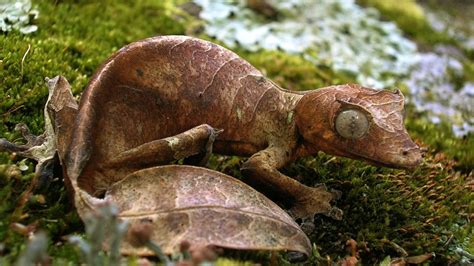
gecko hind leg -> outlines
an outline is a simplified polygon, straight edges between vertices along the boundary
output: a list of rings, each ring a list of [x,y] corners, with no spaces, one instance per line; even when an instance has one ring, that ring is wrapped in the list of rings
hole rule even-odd
[[[20,156],[37,160],[37,158],[32,151],[32,148],[42,145],[45,140],[44,135],[37,136],[32,134],[31,133],[27,125],[23,123],[20,123],[15,126],[15,131],[19,131],[22,136],[27,142],[26,144],[16,144],[9,141],[3,138],[0,139],[0,151],[4,151],[12,153],[16,153]]]
[[[113,158],[106,163],[106,168],[122,167],[126,167],[137,170],[145,167],[149,167],[168,163],[172,161],[187,158],[194,156],[199,159],[198,163],[202,165],[206,163],[212,151],[212,146],[217,136],[222,130],[216,129],[206,124],[202,124],[177,135],[152,141],[131,149],[124,151]]]

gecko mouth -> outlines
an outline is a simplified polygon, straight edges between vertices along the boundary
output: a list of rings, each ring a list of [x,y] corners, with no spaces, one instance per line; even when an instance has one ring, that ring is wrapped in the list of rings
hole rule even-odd
[[[367,158],[364,158],[362,159],[373,165],[378,166],[391,168],[402,169],[413,169],[415,168],[417,164],[407,165],[409,164],[404,164],[402,165],[393,163],[389,163],[372,160]]]
[[[394,162],[378,161],[359,154],[351,152],[350,154],[356,158],[362,159],[372,165],[377,166],[392,168],[401,169],[413,170],[414,169],[418,166],[421,161],[421,156],[418,158],[414,160],[408,160],[405,162],[397,162],[399,163]]]
[[[378,156],[382,158],[384,157],[389,158],[384,160],[376,160],[372,157],[364,154],[359,153],[353,150],[349,150],[351,151],[337,149],[336,147],[319,146],[315,144],[312,144],[319,150],[332,155],[350,158],[351,159],[362,160],[372,165],[391,168],[413,170],[418,166],[422,160],[422,154],[419,148],[416,144],[411,145],[407,145],[399,154],[393,153],[389,153],[392,155]]]

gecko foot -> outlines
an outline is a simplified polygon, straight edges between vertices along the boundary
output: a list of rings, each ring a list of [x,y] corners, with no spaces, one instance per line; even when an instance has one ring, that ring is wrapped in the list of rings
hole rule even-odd
[[[337,220],[341,220],[343,213],[339,208],[331,206],[330,202],[335,200],[340,197],[340,192],[331,191],[331,192],[326,191],[323,187],[319,187],[313,188],[305,187],[304,191],[300,193],[293,207],[289,211],[290,215],[297,219],[301,219],[307,222],[313,219],[315,214],[323,214]]]
[[[45,140],[44,134],[42,135],[37,136],[31,133],[27,125],[23,123],[20,123],[15,126],[15,130],[20,132],[23,137],[27,142],[26,146],[30,147],[37,146],[41,145]]]
[[[7,140],[3,138],[1,138],[0,141],[0,151],[4,151],[12,153],[14,152],[18,153],[19,151],[20,153],[28,149],[29,148],[25,145],[17,144],[12,143]]]
[[[203,165],[207,164],[208,161],[212,153],[213,147],[213,145],[218,135],[223,132],[223,129],[219,129],[210,127],[211,132],[209,135],[209,137],[207,143],[205,147],[204,155],[199,165],[203,166]]]
[[[20,123],[15,126],[15,131],[19,131],[27,143],[25,144],[15,144],[3,138],[0,139],[0,151],[4,151],[17,154],[22,157],[29,158],[37,161],[35,172],[38,177],[40,177],[41,185],[51,179],[53,166],[58,161],[54,157],[56,151],[54,140],[47,138],[47,133],[37,136],[32,134],[27,126],[22,123]]]
[[[210,131],[208,139],[203,151],[201,153],[185,158],[185,164],[189,164],[193,165],[204,166],[206,165],[211,155],[213,150],[213,146],[214,142],[219,134],[223,132],[223,129],[219,129],[208,126],[208,130]]]
[[[25,144],[15,144],[3,138],[0,139],[0,151],[4,151],[18,154],[19,156],[29,158],[37,161],[35,172],[35,175],[28,186],[21,195],[17,202],[14,213],[22,214],[23,210],[34,190],[41,188],[43,189],[48,187],[52,178],[54,170],[54,166],[58,160],[54,157],[55,149],[50,149],[50,145],[55,143],[47,140],[46,133],[38,136],[31,134],[29,129],[25,124],[21,123],[15,126],[15,130],[20,132],[27,143]],[[17,221],[23,215],[18,215],[13,218],[13,221]]]
[[[342,196],[342,192],[338,190],[334,189],[330,189],[329,191],[332,195],[332,201],[336,201],[339,200]],[[328,191],[327,186],[323,183],[319,184],[314,185],[313,189],[316,190],[323,191],[321,192],[326,192]]]
[[[15,126],[15,131],[19,131],[23,138],[28,142],[25,144],[16,144],[9,141],[3,138],[0,139],[0,151],[5,151],[13,153],[17,153],[21,156],[33,159],[38,161],[35,155],[32,151],[35,146],[40,146],[44,143],[45,139],[43,135],[38,136],[31,134],[29,129],[24,123],[20,123]]]

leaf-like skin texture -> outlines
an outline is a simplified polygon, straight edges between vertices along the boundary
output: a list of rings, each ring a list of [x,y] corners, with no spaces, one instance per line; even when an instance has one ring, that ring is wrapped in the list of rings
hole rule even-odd
[[[127,45],[108,58],[96,72],[82,95],[69,143],[65,152],[64,166],[67,178],[84,191],[94,196],[101,195],[112,185],[135,171],[189,157],[202,155],[205,160],[211,151],[219,154],[246,156],[250,158],[242,164],[242,174],[257,184],[261,184],[279,198],[294,203],[290,210],[294,218],[310,219],[320,213],[338,219],[342,219],[342,211],[330,205],[338,196],[323,189],[309,187],[281,173],[279,169],[301,157],[315,155],[320,151],[333,155],[365,160],[374,164],[392,167],[413,168],[421,162],[421,150],[410,138],[403,124],[404,97],[400,92],[380,91],[353,84],[334,86],[303,92],[289,91],[281,88],[249,63],[233,52],[213,43],[186,36],[156,36]],[[365,116],[369,125],[358,138],[345,138],[336,131],[333,123],[340,112],[354,109]]]
[[[168,254],[178,251],[180,242],[187,241],[192,245],[201,246],[216,246],[235,249],[254,250],[286,250],[297,251],[309,255],[311,251],[311,244],[309,240],[289,215],[262,194],[240,181],[222,173],[199,167],[176,165],[167,165],[140,170],[131,174],[123,180],[113,185],[106,193],[105,200],[114,202],[119,207],[119,217],[132,225],[142,223],[151,223],[153,229],[151,240],[160,245],[163,251]],[[151,251],[144,247],[136,248],[126,242],[122,247],[122,254],[154,255]]]

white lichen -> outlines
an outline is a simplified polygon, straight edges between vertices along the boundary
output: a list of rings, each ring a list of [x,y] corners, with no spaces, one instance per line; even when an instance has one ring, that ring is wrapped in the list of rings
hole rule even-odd
[[[463,74],[463,66],[457,57],[448,51],[448,47],[438,47],[434,52],[426,53],[421,53],[417,55],[418,61],[406,82],[411,94],[408,100],[412,102],[418,111],[425,112],[432,123],[439,123],[443,121],[448,121],[452,126],[453,133],[459,137],[466,135],[471,132],[474,132],[474,84],[467,82],[460,86],[456,84],[456,79],[459,79]]]
[[[303,54],[305,58],[319,65],[328,65],[336,71],[346,72],[353,75],[358,82],[368,86],[380,88],[393,86],[398,77],[407,75],[411,66],[415,63],[412,56],[416,51],[416,47],[411,41],[407,40],[393,23],[380,21],[379,16],[376,10],[363,8],[355,4],[353,0],[311,0],[269,1],[282,14],[281,18],[275,21],[266,20],[261,16],[245,6],[245,1],[224,1],[196,0],[195,2],[203,8],[199,16],[207,22],[205,28],[206,33],[225,43],[229,47],[241,46],[251,51],[255,51],[263,48],[271,50],[280,49],[289,53],[298,54]]]
[[[31,0],[0,0],[0,32],[8,32],[13,30],[17,30],[24,34],[29,34],[33,32],[37,31],[38,27],[36,25],[32,25],[31,21],[37,18],[39,14],[38,10],[32,8]]]

